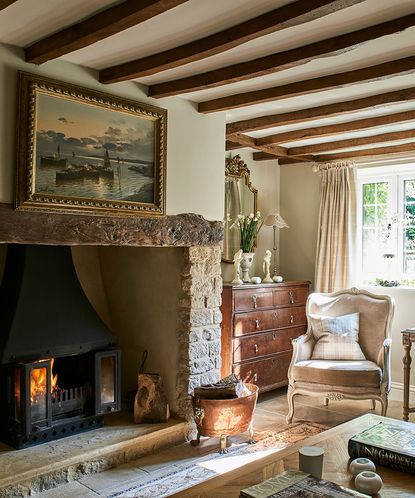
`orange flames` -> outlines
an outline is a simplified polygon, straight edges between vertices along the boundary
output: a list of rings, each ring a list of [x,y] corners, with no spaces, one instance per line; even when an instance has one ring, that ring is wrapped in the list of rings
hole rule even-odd
[[[30,393],[31,403],[34,404],[41,402],[45,398],[47,390],[47,369],[41,367],[39,368],[33,368],[31,372],[30,387]],[[50,367],[52,372],[51,379],[51,391],[54,392],[58,388],[57,384],[57,380],[58,376],[53,374],[53,369],[54,359],[41,360],[35,363],[41,363],[50,362]]]

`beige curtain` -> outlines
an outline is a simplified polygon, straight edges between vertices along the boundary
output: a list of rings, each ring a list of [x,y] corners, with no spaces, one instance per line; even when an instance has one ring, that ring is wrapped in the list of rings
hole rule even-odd
[[[354,255],[356,235],[356,198],[354,168],[354,162],[338,162],[334,163],[315,164],[314,169],[320,172],[321,177],[319,221],[315,273],[315,292],[330,292],[349,287],[354,284]]]

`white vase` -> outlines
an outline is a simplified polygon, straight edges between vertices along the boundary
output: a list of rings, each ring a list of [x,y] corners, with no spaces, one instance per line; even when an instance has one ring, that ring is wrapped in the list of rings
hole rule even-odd
[[[250,283],[251,281],[249,274],[249,271],[252,265],[255,253],[247,253],[243,252],[242,255],[242,259],[240,267],[241,267],[242,271],[242,281],[245,283]]]

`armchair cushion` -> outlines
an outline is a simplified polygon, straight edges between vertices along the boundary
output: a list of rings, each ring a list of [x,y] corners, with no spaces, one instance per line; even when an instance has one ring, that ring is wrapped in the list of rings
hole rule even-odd
[[[357,361],[321,360],[305,360],[297,363],[293,366],[293,376],[296,382],[303,382],[330,385],[334,387],[349,386],[363,386],[373,388],[379,388],[382,380],[382,370],[376,363],[367,360]]]
[[[366,359],[358,343],[359,327],[359,313],[353,313],[335,317],[330,317],[311,315],[309,317],[313,334],[317,341],[314,347],[312,355],[312,359],[319,360],[364,360]]]

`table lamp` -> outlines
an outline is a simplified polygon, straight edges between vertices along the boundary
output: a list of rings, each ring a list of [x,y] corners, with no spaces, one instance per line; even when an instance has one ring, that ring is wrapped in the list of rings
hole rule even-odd
[[[276,240],[276,231],[278,227],[278,229],[285,228],[289,228],[288,224],[284,220],[279,213],[271,213],[267,215],[264,221],[264,225],[273,227],[273,233],[274,237],[273,242],[274,264],[273,275],[277,275],[276,254],[277,249]]]

